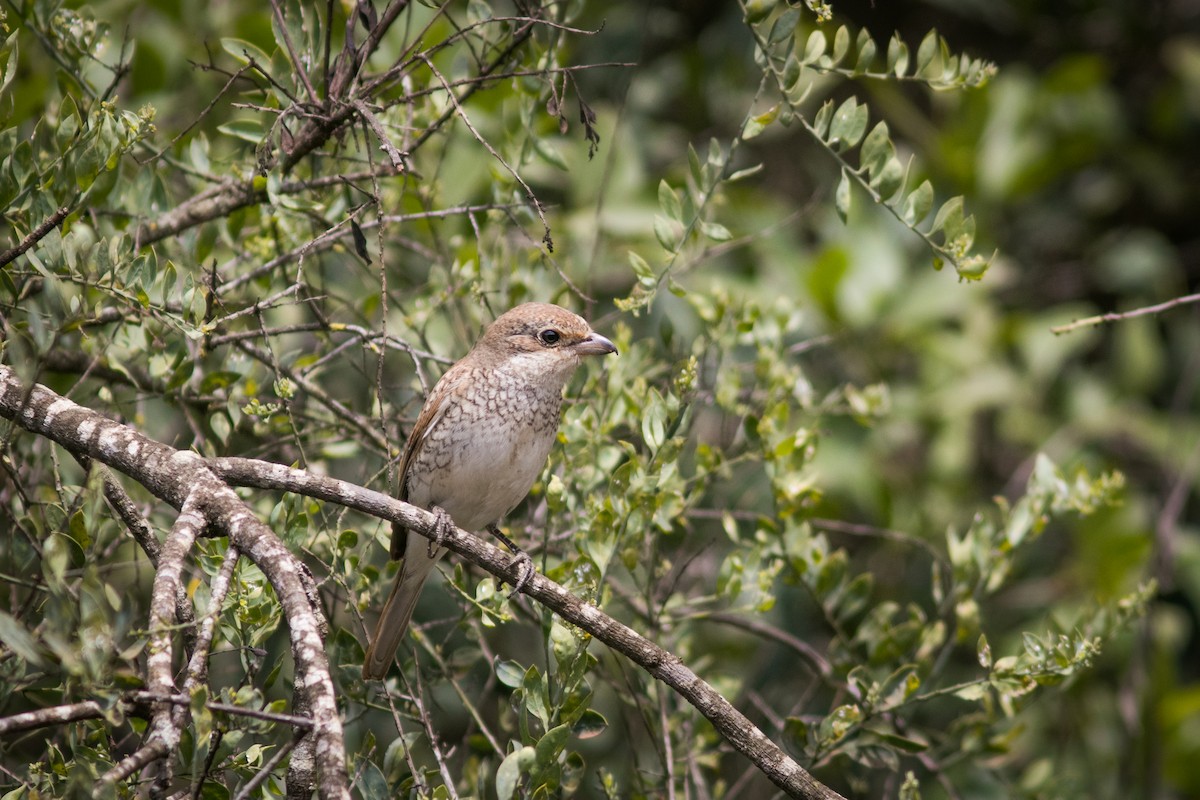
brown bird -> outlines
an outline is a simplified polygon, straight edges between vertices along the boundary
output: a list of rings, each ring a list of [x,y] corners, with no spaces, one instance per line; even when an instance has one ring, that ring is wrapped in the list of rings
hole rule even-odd
[[[508,311],[495,320],[470,352],[444,374],[430,393],[410,433],[400,463],[400,498],[437,514],[440,532],[452,524],[471,532],[485,528],[511,546],[494,526],[524,498],[542,469],[556,437],[563,389],[585,355],[603,355],[618,352],[610,340],[592,330],[583,318],[554,304],[527,303]],[[363,668],[363,679],[383,678],[405,633],[425,581],[445,551],[434,542],[394,524],[390,557],[404,559],[368,647]],[[523,554],[526,563],[518,589],[532,572],[532,562]]]

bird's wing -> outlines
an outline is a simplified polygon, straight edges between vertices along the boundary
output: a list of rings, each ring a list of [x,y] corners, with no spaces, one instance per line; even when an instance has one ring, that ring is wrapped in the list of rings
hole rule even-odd
[[[399,465],[399,484],[397,498],[404,501],[408,500],[408,472],[429,435],[434,430],[455,402],[460,389],[468,375],[469,370],[457,364],[451,367],[434,386],[409,434]],[[393,560],[402,559],[407,539],[407,529],[398,523],[393,523],[390,555]]]

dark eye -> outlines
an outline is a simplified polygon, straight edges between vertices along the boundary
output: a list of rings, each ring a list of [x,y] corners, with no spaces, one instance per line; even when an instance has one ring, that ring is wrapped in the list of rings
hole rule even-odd
[[[543,344],[548,346],[552,346],[556,344],[560,341],[561,335],[558,331],[552,328],[548,328],[539,332],[537,335],[538,340]]]

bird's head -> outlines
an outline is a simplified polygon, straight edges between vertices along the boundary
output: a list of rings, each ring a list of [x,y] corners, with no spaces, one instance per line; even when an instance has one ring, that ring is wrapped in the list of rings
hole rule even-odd
[[[558,377],[564,382],[579,364],[583,356],[616,353],[617,349],[609,339],[595,332],[583,318],[557,305],[542,303],[524,303],[504,313],[491,324],[477,346],[492,358],[547,377]]]

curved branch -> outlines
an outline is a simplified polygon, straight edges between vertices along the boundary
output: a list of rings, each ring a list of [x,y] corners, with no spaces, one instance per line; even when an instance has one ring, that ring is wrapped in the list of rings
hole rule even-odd
[[[175,597],[182,584],[184,564],[195,541],[204,531],[205,521],[200,509],[200,495],[194,490],[187,498],[175,523],[163,546],[152,589],[150,613],[150,628],[147,656],[148,690],[153,694],[169,695],[175,693],[172,636],[175,620]],[[148,757],[154,760],[166,757],[155,781],[157,789],[164,791],[169,787],[173,774],[173,760],[168,757],[178,746],[187,717],[186,708],[177,710],[165,701],[152,704],[150,731],[143,749],[149,751]],[[102,776],[95,796],[105,796],[112,784],[129,776],[115,768]],[[199,650],[193,655],[204,658]]]
[[[62,397],[40,385],[26,386],[11,367],[0,366],[0,416],[12,420],[23,428],[53,440],[71,452],[86,455],[131,476],[159,498],[180,509],[194,493],[194,509],[206,525],[229,538],[230,544],[257,565],[269,579],[287,618],[296,669],[296,688],[307,695],[308,711],[312,717],[319,795],[323,800],[349,798],[343,735],[321,631],[325,621],[311,602],[303,566],[283,543],[194,452],[178,451]],[[160,670],[165,663],[169,678],[170,662],[169,643],[164,657],[159,636],[165,612],[168,624],[174,609],[174,591],[165,596],[170,612],[152,611],[152,676],[159,675],[155,683],[163,683]],[[117,767],[127,775],[156,760],[164,739],[156,736],[153,751],[144,748]],[[154,608],[167,608],[158,601],[171,583],[167,577],[161,590],[156,578]],[[168,547],[164,547],[163,564],[170,562]]]
[[[819,782],[733,706],[709,684],[689,669],[680,659],[537,572],[523,587],[522,592],[556,612],[559,616],[629,658],[685,698],[711,722],[718,732],[788,795],[809,800],[833,800],[842,796]],[[215,472],[234,485],[288,491],[343,505],[367,514],[395,522],[430,539],[435,537],[436,517],[429,512],[374,491],[350,483],[267,462],[236,458],[217,458],[209,462]],[[469,532],[454,528],[440,544],[514,586],[520,574],[519,560]]]

